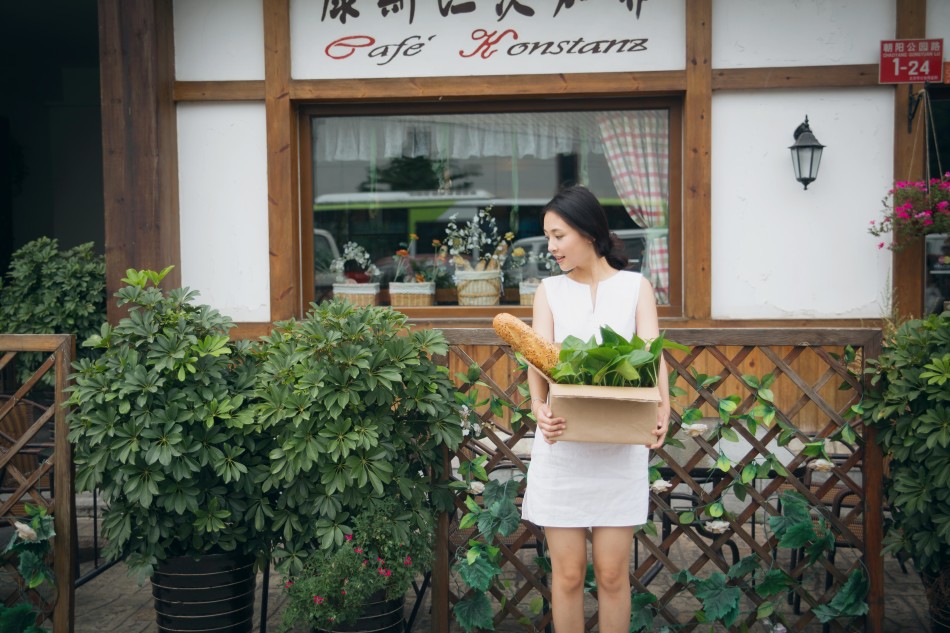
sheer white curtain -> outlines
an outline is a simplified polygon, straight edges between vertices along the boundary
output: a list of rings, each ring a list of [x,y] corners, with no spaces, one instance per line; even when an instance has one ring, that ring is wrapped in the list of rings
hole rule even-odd
[[[669,116],[666,110],[649,110],[597,114],[597,121],[614,185],[628,213],[640,226],[651,229],[644,248],[642,271],[654,287],[658,303],[669,303],[669,260],[668,225],[669,175]]]
[[[482,157],[553,158],[559,154],[572,154],[582,147],[588,152],[604,153],[594,112],[534,112],[530,113],[496,113],[492,114],[337,117],[320,120],[316,136],[320,140],[314,154],[321,160],[330,161],[380,160],[398,157],[425,156],[435,159],[465,159]]]

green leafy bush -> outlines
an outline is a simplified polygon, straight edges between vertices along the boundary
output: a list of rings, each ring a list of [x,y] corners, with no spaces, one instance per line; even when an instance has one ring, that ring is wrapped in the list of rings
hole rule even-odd
[[[270,501],[265,498],[258,483],[267,477],[270,438],[262,433],[245,400],[254,387],[256,365],[246,342],[229,342],[228,333],[234,323],[210,307],[191,303],[198,293],[185,288],[164,292],[156,286],[170,268],[162,272],[128,270],[125,286],[116,293],[119,305],[130,305],[129,315],[113,328],[106,324],[83,344],[99,352],[97,357],[76,362],[70,399],[69,438],[75,447],[76,481],[79,492],[98,488],[109,508],[103,513],[103,534],[108,543],[104,551],[110,560],[126,556],[129,567],[143,576],[150,576],[155,565],[170,557],[224,551],[257,552],[265,545],[261,541],[270,518]]]
[[[6,282],[0,289],[0,333],[39,334],[54,333],[75,334],[80,341],[97,332],[106,315],[105,296],[105,258],[94,252],[92,242],[61,251],[55,239],[43,237],[28,243],[14,253],[6,277]],[[18,355],[17,381],[25,382],[46,357],[38,353],[22,353]],[[44,377],[44,384],[52,385],[53,374],[49,373]],[[89,356],[89,352],[79,352],[80,357]]]
[[[50,540],[55,534],[53,517],[47,513],[46,508],[23,504],[27,515],[26,522],[15,521],[13,534],[2,554],[2,561],[10,566],[15,558],[16,568],[27,588],[33,590],[46,582],[53,583],[53,573],[48,564],[52,551]],[[12,605],[0,604],[0,633],[49,633],[47,629],[36,625],[37,619],[43,620],[29,596],[22,594],[20,601]]]
[[[885,550],[895,554],[909,556],[923,576],[931,596],[931,604],[950,604],[950,311],[924,319],[905,322],[886,338],[880,358],[868,360],[872,387],[865,400],[866,422],[878,429],[878,442],[889,459],[889,474],[885,481],[885,492],[891,516],[885,539]]]
[[[459,416],[454,404],[454,388],[446,370],[435,363],[433,356],[447,353],[447,342],[438,330],[407,331],[405,316],[390,309],[376,307],[356,308],[347,302],[333,301],[314,306],[304,320],[279,323],[260,349],[261,368],[253,415],[276,440],[276,447],[269,452],[270,470],[263,484],[265,491],[279,491],[272,522],[281,542],[274,554],[278,569],[291,576],[300,573],[313,548],[341,548],[358,517],[394,497],[402,500],[409,510],[391,519],[402,533],[432,530],[430,506],[450,507],[451,495],[446,486],[436,484],[431,476],[441,468],[443,448],[457,448],[462,436]]]

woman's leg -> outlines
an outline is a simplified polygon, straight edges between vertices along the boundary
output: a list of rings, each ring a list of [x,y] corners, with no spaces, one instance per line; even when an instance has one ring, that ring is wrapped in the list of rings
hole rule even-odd
[[[630,555],[633,535],[633,527],[594,527],[593,532],[593,561],[597,584],[599,619],[599,632],[604,633],[628,633],[631,614],[631,594],[629,576]]]
[[[584,608],[583,587],[587,566],[586,528],[561,528],[545,527],[545,536],[552,565],[552,608],[555,633],[582,633],[584,629]]]

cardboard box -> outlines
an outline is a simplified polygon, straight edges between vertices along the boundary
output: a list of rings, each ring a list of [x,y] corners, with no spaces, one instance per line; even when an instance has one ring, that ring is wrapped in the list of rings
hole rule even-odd
[[[616,387],[558,384],[539,371],[548,383],[548,403],[555,417],[563,417],[566,421],[566,428],[557,441],[652,445],[659,439],[651,432],[656,429],[658,404],[661,400],[658,388]]]

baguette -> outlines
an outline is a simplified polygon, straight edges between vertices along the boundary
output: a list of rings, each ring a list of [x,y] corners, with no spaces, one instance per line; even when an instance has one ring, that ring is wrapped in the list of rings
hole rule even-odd
[[[498,336],[510,344],[515,351],[519,352],[533,365],[549,376],[559,361],[559,346],[544,339],[525,323],[516,317],[508,313],[498,313],[493,320],[493,327]]]

